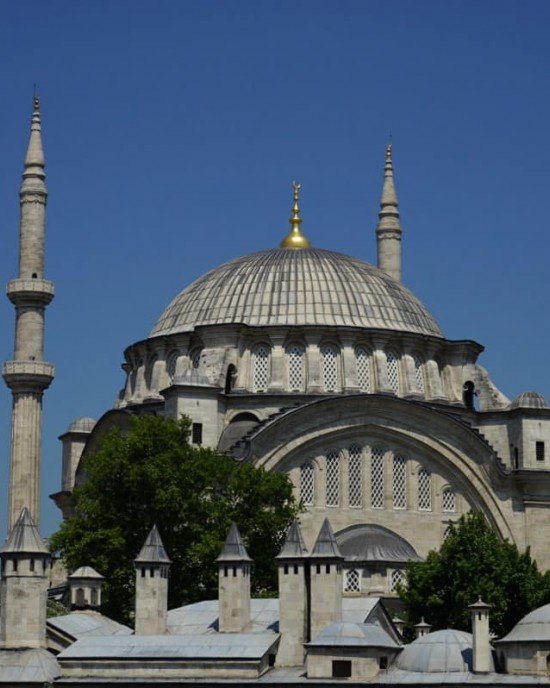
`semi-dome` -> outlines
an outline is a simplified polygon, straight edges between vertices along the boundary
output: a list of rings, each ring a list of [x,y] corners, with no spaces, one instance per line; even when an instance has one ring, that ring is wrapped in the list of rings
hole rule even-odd
[[[151,333],[151,337],[192,331],[195,327],[207,325],[244,324],[250,326],[343,326],[403,331],[439,337],[443,336],[438,324],[424,306],[408,289],[381,270],[364,261],[332,251],[312,248],[293,249],[281,248],[254,253],[228,262],[212,270],[192,283],[175,298],[160,316]]]
[[[336,533],[335,538],[339,548],[346,561],[376,562],[394,562],[403,563],[420,559],[414,548],[403,538],[396,533],[383,526],[372,524],[361,524],[348,527]]]

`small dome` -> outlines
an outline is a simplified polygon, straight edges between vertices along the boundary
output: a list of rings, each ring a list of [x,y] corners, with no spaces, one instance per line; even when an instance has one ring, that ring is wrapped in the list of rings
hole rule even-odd
[[[368,623],[339,622],[331,624],[320,631],[308,644],[310,646],[359,646],[386,647],[397,648],[398,646],[382,628],[376,624]]]
[[[472,649],[472,635],[462,631],[447,629],[434,632],[417,639],[405,647],[396,662],[396,668],[404,671],[428,673],[467,672],[472,671],[473,654]],[[491,658],[490,671],[494,671]]]
[[[550,603],[530,612],[517,623],[507,636],[504,637],[500,642],[537,641],[550,641]]]
[[[406,288],[381,270],[361,260],[339,253],[322,249],[304,248],[299,250],[282,248],[254,253],[223,264],[196,280],[179,294],[160,316],[151,333],[151,337],[192,331],[200,325],[243,324],[256,327],[273,326],[342,326],[403,331],[438,337],[443,335],[437,323],[420,301]]]
[[[534,408],[547,409],[548,405],[544,397],[539,393],[532,391],[527,391],[518,395],[510,404],[510,409],[519,408]]]
[[[405,563],[409,561],[416,561],[421,559],[411,545],[399,535],[385,527],[371,524],[362,524],[348,527],[336,533],[335,538],[339,548],[346,561],[375,562],[390,562]]]
[[[91,433],[95,425],[96,421],[89,417],[79,417],[72,422],[68,428],[68,432],[84,432]]]

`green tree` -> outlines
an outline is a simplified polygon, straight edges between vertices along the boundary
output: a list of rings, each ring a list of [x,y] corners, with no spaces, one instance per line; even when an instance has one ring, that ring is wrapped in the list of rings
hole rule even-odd
[[[400,596],[405,605],[408,624],[412,626],[423,618],[435,629],[450,628],[470,630],[471,611],[467,607],[480,597],[490,605],[490,630],[499,636],[506,634],[526,613],[550,600],[550,581],[548,575],[540,573],[528,550],[522,553],[511,543],[501,541],[480,512],[472,512],[461,517],[457,524],[451,524],[449,534],[438,551],[431,551],[424,562],[409,562],[407,569],[407,586],[400,589]]]
[[[212,450],[193,446],[188,441],[190,423],[186,418],[179,421],[152,416],[133,417],[131,431],[126,434],[115,428],[105,436],[98,451],[87,457],[85,465],[86,481],[73,491],[75,514],[65,521],[51,539],[51,549],[60,553],[69,571],[83,565],[91,565],[106,577],[102,609],[109,617],[128,622],[133,605],[134,583],[133,561],[140,550],[151,527],[156,523],[172,563],[170,575],[169,607],[177,607],[182,603],[217,597],[217,567],[215,562],[232,522],[236,522],[254,561],[252,587],[255,594],[270,594],[276,590],[276,571],[274,558],[282,544],[286,530],[299,510],[289,478],[282,473],[269,473],[246,464],[236,462]]]

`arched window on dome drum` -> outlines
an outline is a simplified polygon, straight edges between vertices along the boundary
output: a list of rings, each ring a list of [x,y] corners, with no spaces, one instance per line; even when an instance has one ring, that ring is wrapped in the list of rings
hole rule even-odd
[[[252,357],[253,359],[253,390],[256,392],[263,392],[267,391],[270,375],[270,347],[266,344],[259,344],[254,348]]]
[[[456,495],[454,491],[451,487],[448,486],[443,489],[442,494],[442,511],[447,513],[456,511]]]
[[[312,462],[306,462],[300,466],[300,498],[304,505],[313,505],[314,501],[314,467]]]
[[[389,589],[390,592],[397,592],[398,587],[399,585],[404,586],[406,583],[406,578],[405,571],[401,569],[397,569],[390,572]]]
[[[418,471],[418,509],[422,511],[432,511],[432,484],[430,472],[423,468]]]
[[[170,382],[173,382],[176,372],[178,356],[178,351],[174,350],[175,351],[170,352],[166,360],[166,371],[169,378]]]
[[[305,388],[305,348],[300,344],[293,343],[288,346],[286,350],[288,382],[288,390],[291,392],[303,392]]]
[[[399,381],[399,365],[398,357],[395,352],[391,351],[386,351],[387,369],[387,373],[388,383],[391,390],[397,394],[399,393],[400,384]]]
[[[417,355],[414,356],[415,374],[415,379],[417,388],[420,393],[424,394],[425,390],[424,379],[424,368],[422,359]]]
[[[385,451],[380,448],[372,448],[371,469],[371,507],[374,509],[384,509],[384,455]]]
[[[360,572],[356,569],[346,569],[344,572],[344,578],[343,591],[346,592],[357,593],[361,592],[361,579]]]
[[[407,507],[406,472],[406,459],[400,456],[394,456],[393,461],[393,509],[406,509]]]
[[[349,507],[357,508],[361,508],[363,499],[362,478],[362,452],[360,446],[352,445],[348,451],[348,503]]]
[[[338,351],[337,347],[332,344],[322,344],[320,351],[321,355],[322,377],[322,384],[324,392],[333,392],[337,391],[338,379],[337,371]]]
[[[361,392],[370,392],[370,352],[365,346],[360,346],[355,349],[357,381],[359,388]]]
[[[326,459],[326,506],[338,506],[340,497],[340,458],[338,452],[332,451],[327,454]]]

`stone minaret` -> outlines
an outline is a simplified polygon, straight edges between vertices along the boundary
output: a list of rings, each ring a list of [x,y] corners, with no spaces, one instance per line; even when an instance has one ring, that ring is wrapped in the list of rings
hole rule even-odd
[[[397,197],[393,177],[392,154],[392,147],[389,143],[386,149],[386,159],[384,173],[384,179],[380,204],[379,219],[376,231],[377,239],[377,264],[379,268],[398,281],[401,281],[401,241],[402,229],[400,223]]]
[[[31,518],[28,510],[24,508],[12,529],[0,554],[2,562],[2,575],[0,587],[0,647],[17,649],[24,648],[46,648],[46,612],[48,579],[47,572],[50,556],[47,548]]]
[[[136,573],[135,590],[135,635],[160,635],[166,633],[168,594],[168,574],[171,561],[166,552],[156,525],[155,524],[149,533],[139,554],[134,561]]]
[[[489,613],[490,605],[482,601],[481,596],[477,602],[469,606],[472,613],[473,654],[473,673],[488,673],[491,669],[491,653],[489,623]]]
[[[236,524],[233,523],[230,530],[223,548],[217,560],[219,568],[219,632],[245,632],[250,623],[251,600],[250,581],[251,559],[247,552]]]
[[[277,557],[279,590],[279,631],[281,638],[277,654],[277,666],[296,666],[303,665],[305,655],[304,644],[308,639],[308,589],[307,582],[308,569],[307,550],[304,543],[298,522],[294,521],[289,529],[285,543],[281,551]]]
[[[344,559],[339,549],[328,519],[325,519],[322,525],[310,557],[310,584],[311,588],[310,611],[310,634],[312,639],[324,628],[330,624],[342,621],[342,564]]]
[[[40,516],[40,473],[42,397],[54,377],[54,368],[52,364],[44,362],[44,322],[45,308],[53,298],[54,290],[53,283],[44,279],[45,210],[47,201],[39,108],[39,101],[35,97],[30,138],[24,165],[23,179],[20,189],[19,277],[9,282],[7,286],[8,297],[15,307],[16,315],[14,358],[3,365],[3,377],[12,394],[12,419],[9,498],[9,531],[13,527],[23,508],[27,506],[34,523],[38,524]]]

